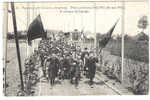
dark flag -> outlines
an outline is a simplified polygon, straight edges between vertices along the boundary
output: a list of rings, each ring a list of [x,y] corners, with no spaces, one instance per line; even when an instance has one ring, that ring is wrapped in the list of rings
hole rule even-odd
[[[38,15],[29,26],[27,33],[28,43],[30,45],[31,45],[31,41],[37,38],[42,38],[40,37],[45,38],[47,34],[46,33],[44,30],[43,25],[41,20],[41,16],[39,15]]]
[[[105,47],[111,38],[113,32],[118,21],[117,19],[117,21],[114,25],[107,33],[99,42],[99,46],[101,49]]]

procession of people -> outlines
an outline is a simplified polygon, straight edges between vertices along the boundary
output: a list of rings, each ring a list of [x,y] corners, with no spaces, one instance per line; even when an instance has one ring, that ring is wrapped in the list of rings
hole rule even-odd
[[[89,79],[89,84],[92,88],[93,82],[93,80],[95,76],[96,68],[96,63],[98,62],[98,58],[96,57],[96,53],[93,51],[88,50],[88,48],[84,48],[84,50],[81,50],[81,47],[74,44],[73,43],[71,44],[60,39],[58,40],[54,39],[53,40],[51,36],[50,38],[46,38],[41,40],[38,46],[38,54],[40,58],[40,65],[42,68],[42,73],[43,73],[42,77],[44,77],[49,83],[51,87],[52,88],[55,84],[56,79],[61,81],[65,80],[69,80],[70,82],[70,84],[74,84],[77,89],[80,82],[80,80],[85,77]]]
[[[57,33],[53,32],[49,32],[46,30],[44,30],[40,14],[39,14],[32,23],[31,23],[27,32],[28,41],[28,45],[32,45],[32,40],[39,38],[43,38],[42,39],[38,45],[38,56],[39,54],[43,75],[48,81],[52,87],[54,86],[56,77],[57,78],[61,79],[59,80],[69,79],[71,84],[75,83],[76,88],[78,86],[80,79],[84,76],[89,79],[89,85],[93,85],[93,80],[95,76],[96,68],[96,63],[98,63],[98,59],[97,55],[98,53],[100,54],[102,49],[105,48],[105,47],[111,38],[111,36],[116,25],[118,21],[117,19],[116,23],[113,26],[106,34],[102,39],[98,41],[98,43],[94,44],[98,46],[94,47],[93,48],[94,41],[97,41],[97,40],[93,38],[91,39],[86,37],[83,31],[83,29],[80,33],[76,28],[73,32],[65,32],[61,31]],[[90,44],[91,49],[88,49],[89,46],[85,47],[83,51],[83,47],[79,44],[77,44],[79,41],[86,42],[86,44]]]

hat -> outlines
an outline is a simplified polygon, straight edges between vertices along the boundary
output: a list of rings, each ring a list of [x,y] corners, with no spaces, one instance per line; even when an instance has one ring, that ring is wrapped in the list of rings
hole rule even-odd
[[[89,48],[85,47],[84,50],[87,50]]]

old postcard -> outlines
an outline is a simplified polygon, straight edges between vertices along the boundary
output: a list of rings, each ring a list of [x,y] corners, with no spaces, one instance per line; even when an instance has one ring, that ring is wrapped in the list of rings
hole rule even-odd
[[[4,73],[3,75],[4,79],[3,92],[5,96],[62,96],[107,95],[147,95],[149,91],[149,42],[148,27],[149,23],[148,16],[148,0],[138,1],[133,0],[127,1],[110,1],[68,1],[22,2],[3,2],[3,69]]]

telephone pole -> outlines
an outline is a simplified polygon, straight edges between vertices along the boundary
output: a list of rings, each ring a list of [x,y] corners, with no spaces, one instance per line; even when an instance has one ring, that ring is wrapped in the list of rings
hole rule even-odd
[[[13,21],[13,25],[15,37],[16,47],[18,60],[19,68],[20,77],[21,85],[21,89],[23,92],[24,88],[23,80],[22,71],[21,62],[20,51],[18,37],[17,28],[16,17],[15,13],[14,2],[11,2],[12,16]]]

